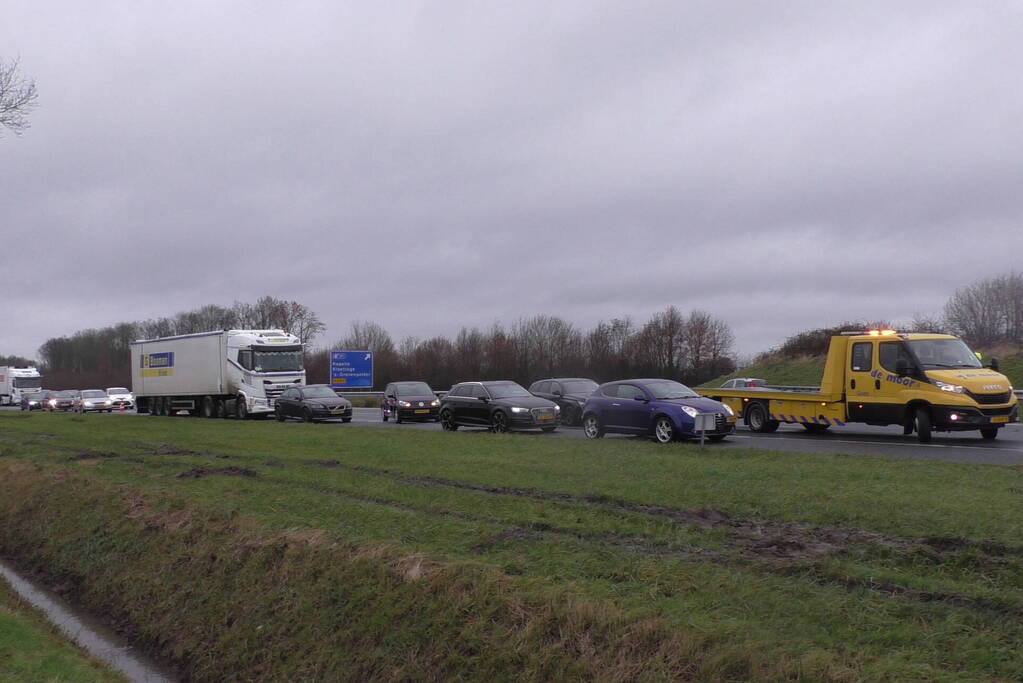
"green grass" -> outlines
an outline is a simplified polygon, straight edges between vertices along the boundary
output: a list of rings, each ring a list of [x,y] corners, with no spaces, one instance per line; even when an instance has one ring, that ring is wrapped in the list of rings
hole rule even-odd
[[[605,441],[175,418],[2,414],[0,472],[19,493],[0,506],[8,527],[0,531],[0,548],[80,584],[83,597],[127,624],[198,678],[215,678],[228,666],[268,679],[309,675],[330,663],[364,675],[475,676],[497,672],[529,678],[652,677],[960,680],[1023,677],[1023,656],[1015,645],[1023,639],[1023,469],[857,456],[789,454],[612,439]],[[256,655],[249,627],[278,624]],[[409,567],[424,566],[424,579],[408,581]]]
[[[19,598],[1,577],[0,579],[0,681],[8,682],[41,681],[59,682],[124,681],[122,677],[91,659],[67,640],[39,614]]]

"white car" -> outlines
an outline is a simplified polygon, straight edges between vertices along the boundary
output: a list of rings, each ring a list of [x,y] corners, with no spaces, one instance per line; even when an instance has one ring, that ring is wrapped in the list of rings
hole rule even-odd
[[[128,389],[124,387],[112,387],[105,390],[111,400],[114,408],[119,408],[123,405],[125,409],[135,409],[135,398],[132,392]]]

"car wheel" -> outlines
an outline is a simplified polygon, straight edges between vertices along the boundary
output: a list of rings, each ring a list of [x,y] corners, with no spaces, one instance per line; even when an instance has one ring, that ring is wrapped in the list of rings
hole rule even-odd
[[[239,394],[236,398],[235,407],[235,417],[240,420],[244,420],[248,418],[248,413],[246,400],[243,395]]]
[[[313,415],[310,409],[307,407],[303,409],[303,421],[309,423],[313,422]]]
[[[503,411],[495,411],[491,418],[491,431],[495,433],[506,433],[508,430],[508,424],[507,417]]]
[[[654,426],[654,437],[657,442],[662,443],[669,443],[675,439],[676,434],[676,430],[671,419],[665,416],[661,416],[656,419]]]
[[[342,423],[348,423],[352,422],[352,418],[348,417],[350,418],[342,418]]]
[[[402,423],[403,421],[400,415],[400,413],[398,409],[394,409],[394,422],[398,424]]]
[[[928,443],[931,441],[932,429],[931,415],[927,409],[919,406],[916,410],[915,428],[917,433],[919,443]]]
[[[583,432],[586,437],[592,439],[598,439],[604,437],[604,429],[600,421],[595,415],[589,414],[584,417],[582,421]]]
[[[458,427],[454,420],[452,412],[449,410],[443,410],[440,415],[440,420],[443,430],[448,431],[456,431]]]
[[[746,420],[748,425],[752,431],[760,433],[771,433],[776,431],[779,425],[779,421],[769,419],[767,410],[763,403],[755,402],[749,405],[746,409]]]
[[[997,438],[999,430],[998,428],[982,428],[980,431],[982,438],[986,440],[993,440]]]
[[[382,418],[383,422],[388,422],[389,420],[389,416],[387,412],[383,410],[382,411]]]
[[[275,409],[275,417],[278,422],[283,422],[287,419],[281,407],[282,406],[277,405]]]

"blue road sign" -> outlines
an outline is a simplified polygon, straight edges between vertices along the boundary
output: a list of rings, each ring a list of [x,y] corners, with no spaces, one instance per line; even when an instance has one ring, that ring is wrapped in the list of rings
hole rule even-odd
[[[331,351],[330,376],[330,386],[335,389],[354,388],[373,388],[373,352],[366,350],[361,351]]]

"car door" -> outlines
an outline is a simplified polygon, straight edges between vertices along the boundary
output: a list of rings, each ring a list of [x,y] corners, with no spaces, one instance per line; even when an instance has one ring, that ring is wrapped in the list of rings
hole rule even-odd
[[[456,385],[445,397],[445,408],[451,412],[454,420],[460,424],[469,424],[469,403],[477,400],[471,396],[471,385],[465,385]]]
[[[628,425],[627,408],[632,407],[627,404],[639,389],[634,385],[624,383],[605,388],[604,394],[607,398],[605,403],[604,422],[607,427],[616,431],[631,431]],[[628,400],[622,397],[627,395],[631,397]]]
[[[880,400],[884,372],[880,367],[877,356],[877,344],[873,341],[858,341],[851,344],[846,386],[848,407],[848,416],[851,421],[867,423],[887,423],[886,411]]]
[[[651,411],[649,397],[645,391],[637,385],[629,384],[619,385],[618,398],[620,405],[617,409],[621,411],[621,423],[624,428],[634,432],[645,432],[649,430]]]
[[[490,425],[490,420],[492,407],[490,406],[491,396],[485,387],[479,384],[471,385],[471,393],[472,397],[467,406],[467,420],[476,425]]]
[[[295,417],[300,415],[300,412],[297,408],[299,401],[299,390],[296,388],[288,388],[277,398],[277,403],[281,408],[282,415]]]

